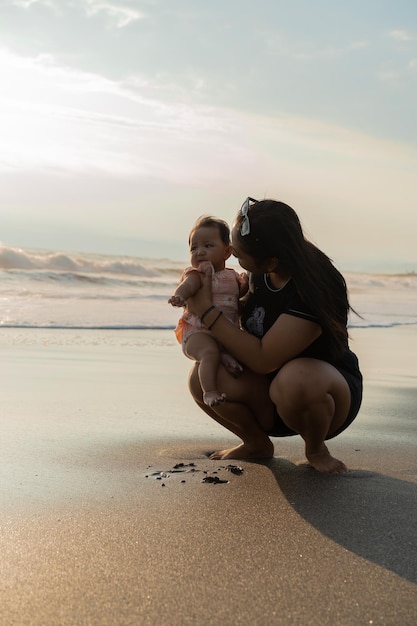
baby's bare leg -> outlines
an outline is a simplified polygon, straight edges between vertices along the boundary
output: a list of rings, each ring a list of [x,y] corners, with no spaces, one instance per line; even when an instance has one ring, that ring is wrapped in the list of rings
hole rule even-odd
[[[217,388],[217,374],[220,361],[220,352],[219,347],[216,341],[211,335],[201,332],[197,332],[190,336],[187,341],[185,347],[185,352],[188,357],[199,363],[199,378],[203,394],[204,403],[210,406],[215,406],[225,401],[227,396],[223,393],[220,393]]]

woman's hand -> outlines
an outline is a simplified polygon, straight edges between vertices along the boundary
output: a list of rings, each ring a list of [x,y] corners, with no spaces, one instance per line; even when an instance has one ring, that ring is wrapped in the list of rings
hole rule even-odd
[[[212,278],[213,268],[211,264],[204,267],[201,263],[200,269],[204,271],[201,288],[191,297],[187,299],[187,310],[199,317],[213,304],[212,293]]]

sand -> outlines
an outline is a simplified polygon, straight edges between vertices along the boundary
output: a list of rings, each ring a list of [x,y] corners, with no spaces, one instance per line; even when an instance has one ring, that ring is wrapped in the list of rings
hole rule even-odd
[[[343,476],[321,476],[305,464],[300,438],[275,439],[275,457],[267,463],[239,462],[241,475],[228,471],[225,462],[209,461],[207,452],[234,444],[236,439],[201,413],[187,394],[186,379],[189,364],[169,332],[127,331],[0,330],[2,356],[0,498],[1,516],[0,625],[206,625],[391,625],[414,626],[417,622],[417,413],[417,334],[414,326],[389,329],[355,329],[352,348],[360,355],[366,386],[360,418],[344,433],[329,444],[332,452],[346,462],[351,471]],[[229,482],[216,484],[201,482],[207,475]],[[179,462],[189,471],[170,473]]]

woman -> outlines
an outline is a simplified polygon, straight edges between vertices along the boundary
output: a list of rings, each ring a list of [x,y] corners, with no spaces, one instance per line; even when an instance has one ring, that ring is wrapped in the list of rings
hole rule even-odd
[[[204,405],[196,367],[190,376],[190,390],[195,400],[205,412],[241,439],[242,443],[233,448],[213,453],[212,459],[259,459],[273,456],[274,447],[269,437],[300,434],[304,441],[306,458],[314,468],[323,473],[341,473],[347,470],[343,462],[331,456],[324,442],[342,432],[355,418],[359,410],[362,397],[362,379],[356,356],[349,350],[347,327],[349,305],[345,280],[326,255],[305,238],[297,215],[289,205],[272,200],[258,201],[247,197],[237,216],[231,235],[233,252],[240,264],[249,274],[249,291],[245,300],[242,317],[243,331],[228,321],[213,305],[209,278],[205,279],[201,290],[187,301],[188,309],[199,317],[225,349],[247,368],[239,378],[234,378],[221,367],[218,373],[218,385],[227,395],[227,402],[215,407]],[[259,416],[259,402],[269,407]]]

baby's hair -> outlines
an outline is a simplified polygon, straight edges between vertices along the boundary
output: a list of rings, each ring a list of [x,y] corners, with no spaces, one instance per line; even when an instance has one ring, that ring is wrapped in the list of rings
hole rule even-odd
[[[204,227],[217,227],[219,231],[222,242],[226,245],[230,245],[230,229],[228,225],[225,221],[215,217],[211,216],[203,215],[198,218],[191,231],[189,237],[189,243],[194,232],[198,229]]]

